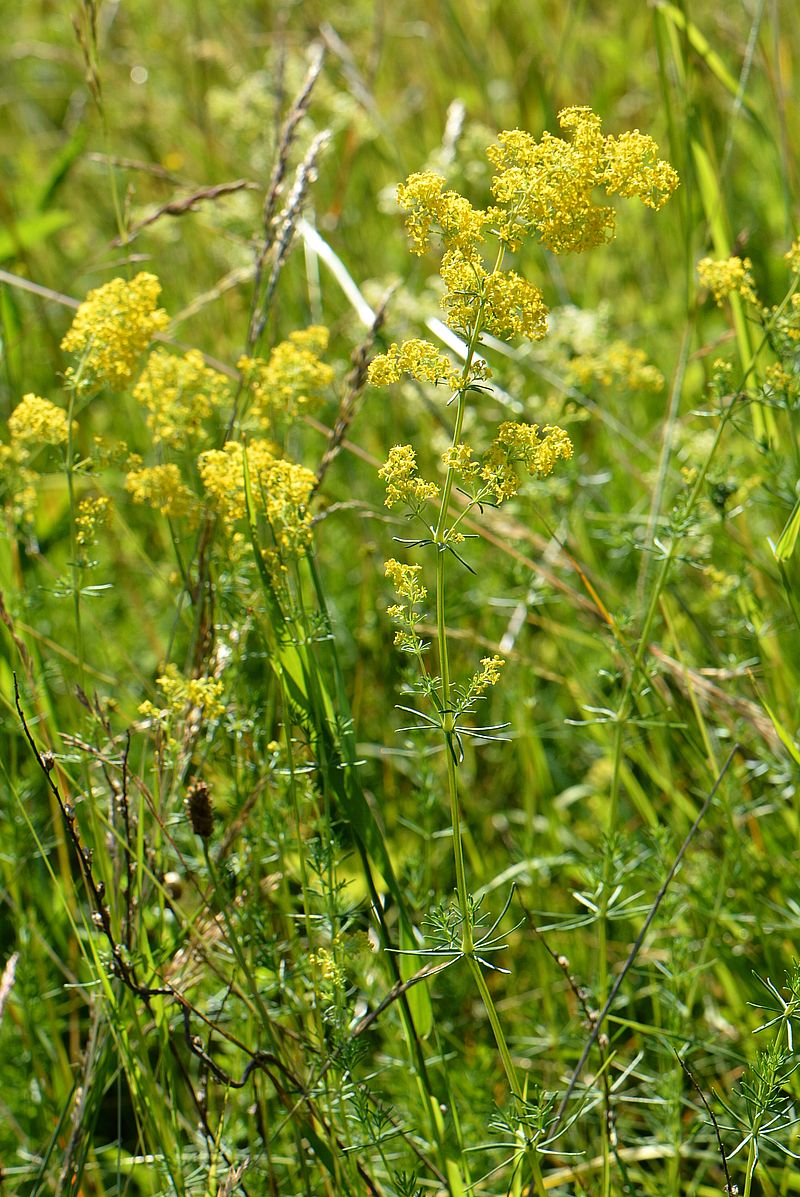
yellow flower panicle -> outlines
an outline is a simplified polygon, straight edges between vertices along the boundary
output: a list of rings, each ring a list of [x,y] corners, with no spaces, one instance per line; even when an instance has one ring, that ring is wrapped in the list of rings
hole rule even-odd
[[[800,294],[795,293],[792,297],[788,313],[784,313],[783,317],[779,324],[790,339],[796,341],[800,340]]]
[[[472,448],[464,442],[460,443],[447,449],[442,456],[442,461],[446,468],[452,468],[464,482],[472,482],[478,477],[480,470],[480,464],[472,459]]]
[[[424,254],[430,245],[431,233],[434,229],[440,233],[447,248],[458,248],[467,251],[483,239],[488,219],[487,213],[474,209],[466,198],[452,190],[444,191],[445,179],[431,170],[412,174],[397,190],[397,204],[407,212],[406,226],[411,242],[411,251],[418,255]]]
[[[195,442],[205,422],[214,414],[230,406],[232,401],[229,385],[224,376],[207,366],[200,352],[192,349],[181,358],[157,347],[150,355],[143,371],[133,391],[134,398],[148,411],[147,424],[152,431],[154,444],[164,443],[174,448],[182,447],[188,442]]]
[[[495,686],[499,682],[502,670],[505,665],[505,660],[496,654],[491,657],[482,658],[480,663],[481,667],[473,676],[469,685],[469,694],[478,696],[491,686]]]
[[[308,505],[316,480],[314,473],[303,466],[275,456],[273,444],[262,440],[255,440],[247,445],[247,465],[254,510],[264,515],[270,524],[277,548],[295,557],[308,551],[311,540],[311,516]],[[200,454],[198,468],[206,493],[230,528],[246,515],[246,498],[244,477],[244,448],[241,443],[229,441],[222,450],[213,450]]]
[[[732,257],[720,260],[705,257],[698,262],[697,272],[700,285],[711,291],[717,305],[721,306],[730,295],[736,294],[746,301],[760,306],[751,272],[752,263],[749,258]]]
[[[75,518],[76,532],[75,538],[78,545],[82,548],[89,548],[97,543],[97,531],[106,524],[109,512],[110,502],[108,496],[88,496],[79,501]]]
[[[482,462],[481,475],[487,489],[497,504],[502,503],[517,493],[520,483],[515,466],[520,463],[533,475],[543,478],[550,475],[558,459],[570,459],[573,454],[573,445],[568,435],[561,427],[547,426],[540,431],[537,425],[506,422],[499,426],[497,437],[484,455]]]
[[[222,681],[208,678],[182,678],[174,666],[168,666],[166,674],[158,678],[157,682],[171,708],[178,711],[187,706],[191,708],[199,708],[207,718],[217,718],[224,713],[225,707],[219,700],[224,688]]]
[[[297,330],[273,349],[268,359],[241,357],[237,363],[244,385],[252,395],[254,415],[264,427],[270,427],[276,417],[289,421],[294,421],[303,410],[319,402],[334,382],[334,369],[320,359],[327,348],[329,335],[328,330],[321,326],[311,326],[304,330]]]
[[[427,595],[427,591],[420,581],[422,566],[418,564],[409,565],[399,562],[392,557],[384,563],[385,575],[391,582],[398,595],[407,599],[412,603],[421,602]]]
[[[58,445],[66,443],[68,439],[68,414],[49,400],[30,393],[25,395],[9,417],[8,426],[12,443],[19,447],[28,447],[45,444]]]
[[[175,747],[175,741],[169,731],[177,720],[193,710],[208,720],[219,719],[225,712],[225,706],[221,700],[224,687],[222,680],[209,678],[186,678],[181,675],[174,664],[170,664],[156,681],[164,699],[164,705],[160,707],[148,700],[140,704],[138,712],[162,727],[166,733],[168,746]]]
[[[426,501],[436,498],[440,492],[440,488],[435,483],[426,481],[417,474],[416,457],[415,452],[410,445],[398,445],[391,449],[386,463],[379,471],[379,476],[386,482],[386,492],[385,505],[390,508],[400,503],[407,503],[417,511]]]
[[[569,360],[567,371],[570,381],[579,388],[585,388],[593,383],[606,387],[622,385],[631,391],[641,391],[660,392],[664,385],[664,378],[660,371],[648,361],[644,352],[621,341],[615,341],[594,353],[580,354]]]
[[[784,255],[784,259],[789,265],[791,272],[796,274],[800,273],[800,238],[794,240],[789,250]]]
[[[174,463],[131,469],[126,476],[125,487],[132,497],[134,503],[145,505],[158,511],[167,518],[177,519],[194,512],[196,505],[194,496],[188,487],[183,483],[178,466]]]
[[[618,194],[623,198],[638,198],[646,206],[655,211],[659,211],[669,199],[679,184],[677,172],[667,161],[658,158],[658,146],[651,136],[632,130],[617,136],[607,136],[604,140],[604,171],[601,185],[608,195]]]
[[[767,366],[764,372],[764,390],[769,398],[779,395],[784,395],[795,400],[800,392],[800,377],[786,370],[782,363],[776,362]],[[797,338],[792,339],[800,339],[800,334]]]
[[[131,282],[118,277],[90,292],[77,311],[72,325],[60,344],[63,350],[81,356],[79,368],[70,367],[66,373],[73,384],[79,379],[82,388],[91,389],[106,385],[115,390],[124,389],[132,379],[139,357],[156,334],[168,325],[169,319],[165,311],[155,306],[162,287],[153,274],[141,272]]]
[[[444,253],[439,273],[447,289],[441,302],[445,312],[448,325],[463,336],[467,336],[479,313],[481,299],[488,275],[479,256],[475,254],[466,254],[457,248]]]
[[[485,331],[502,339],[508,339],[520,335],[532,340],[539,340],[547,334],[547,310],[540,290],[513,271],[487,273],[478,257],[467,255],[459,250],[450,250],[443,257],[440,274],[448,290],[441,302],[447,313],[447,323],[461,335],[467,337],[483,306],[482,326]]]
[[[422,339],[411,339],[399,345],[392,343],[385,353],[378,355],[371,361],[368,372],[368,380],[372,386],[386,386],[398,382],[405,373],[419,381],[437,384],[443,383],[454,389],[460,384],[460,375],[446,356],[438,351],[435,346]]]
[[[419,654],[427,648],[415,630],[416,616],[415,605],[425,599],[427,591],[420,579],[422,568],[419,564],[408,565],[391,558],[384,563],[385,576],[389,578],[398,596],[407,600],[406,604],[391,604],[387,609],[387,614],[401,627],[395,632],[394,645],[402,651]]]
[[[530,340],[541,340],[547,333],[547,310],[540,290],[513,271],[497,272],[489,275],[485,282],[486,313],[484,328],[487,332],[503,339],[508,339],[515,336],[522,336]]]
[[[597,188],[626,197],[637,197],[650,208],[661,208],[679,184],[678,175],[666,161],[658,159],[656,142],[635,130],[617,137],[602,135],[600,118],[587,107],[570,107],[559,112],[559,125],[572,134],[569,142],[545,132],[539,141],[518,129],[500,133],[496,145],[490,146],[486,154],[497,172],[491,183],[495,199],[511,213],[512,242],[517,245],[526,231],[535,230],[545,245],[555,253],[580,252],[612,239],[615,231],[614,209],[596,205],[591,194]]]

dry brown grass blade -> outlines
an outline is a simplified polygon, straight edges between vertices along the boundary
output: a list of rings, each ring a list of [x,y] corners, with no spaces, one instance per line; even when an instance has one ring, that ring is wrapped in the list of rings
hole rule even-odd
[[[114,247],[128,245],[145,228],[155,223],[165,215],[180,217],[194,210],[198,202],[213,201],[220,197],[243,190],[258,190],[258,185],[250,180],[240,179],[227,183],[223,183],[198,189],[189,195],[179,199],[172,200],[162,205],[145,218],[131,226],[124,236],[115,237],[110,244]]]

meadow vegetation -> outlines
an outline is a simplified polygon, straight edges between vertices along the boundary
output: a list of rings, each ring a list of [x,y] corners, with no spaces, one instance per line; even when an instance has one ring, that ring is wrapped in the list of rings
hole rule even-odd
[[[270,1195],[700,1197],[800,1194],[799,1002],[800,864],[800,163],[800,17],[790,4],[637,3],[240,3],[225,9],[206,0],[41,3],[4,13],[0,214],[0,507],[0,1163],[3,1192],[30,1195]]]

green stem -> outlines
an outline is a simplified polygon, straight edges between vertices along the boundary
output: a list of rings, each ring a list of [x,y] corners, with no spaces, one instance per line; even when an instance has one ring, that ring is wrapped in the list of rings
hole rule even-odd
[[[448,774],[448,782],[457,896],[462,920],[462,951],[470,960],[474,945],[472,931],[472,923],[467,886],[461,828],[461,821],[456,768],[453,752],[452,741],[448,739],[446,747]],[[452,715],[445,713],[445,721],[452,720]],[[442,562],[441,555],[438,561]]]
[[[437,547],[436,614],[443,730],[446,744],[447,770],[457,898],[462,920],[462,949],[491,1026],[512,1098],[520,1099],[521,1095],[516,1070],[496,1007],[479,962],[475,957],[472,915],[466,878],[454,742],[456,713],[451,706],[451,685],[446,623],[446,547],[449,505],[456,474],[455,468],[448,466],[434,538]],[[457,406],[451,446],[454,450],[461,442],[470,372],[483,325],[484,304],[481,300],[468,343],[459,389],[456,394]],[[538,1156],[533,1154],[532,1171],[534,1190],[538,1197],[546,1197]],[[494,269],[500,268],[504,252],[501,246]]]
[[[80,384],[83,364],[82,362],[70,390],[67,417],[67,438],[65,467],[70,513],[70,566],[72,577],[72,594],[76,636],[76,647],[81,685],[85,687],[85,665],[82,629],[80,596],[82,571],[78,559],[78,548],[76,527],[77,505],[74,478],[74,413],[76,389]]]
[[[450,709],[451,693],[450,674],[446,632],[445,550],[448,508],[455,477],[455,468],[448,466],[434,538],[437,549],[437,574],[436,597],[437,636],[441,683],[442,714],[448,765],[448,782],[457,894],[462,920],[462,947],[465,954],[472,951],[472,929],[464,862],[455,760],[453,754],[453,735],[455,728],[455,713]],[[482,328],[483,306],[481,302],[470,338],[463,368],[461,386],[457,394],[457,408],[451,445],[453,449],[460,443],[466,407],[466,394],[471,366]]]
[[[750,1141],[746,1171],[745,1186],[744,1185],[743,1197],[750,1197],[753,1179],[757,1162],[755,1152],[756,1136],[754,1134]]]

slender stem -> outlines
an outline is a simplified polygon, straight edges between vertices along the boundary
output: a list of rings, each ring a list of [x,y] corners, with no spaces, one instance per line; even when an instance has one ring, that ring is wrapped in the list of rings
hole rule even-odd
[[[72,577],[72,594],[76,636],[76,650],[82,686],[84,684],[85,666],[80,597],[82,568],[79,562],[76,524],[77,506],[74,478],[75,447],[74,442],[74,412],[77,389],[80,385],[85,359],[82,359],[69,392],[69,400],[67,416],[67,438],[65,467],[70,513],[70,565]]]
[[[743,1197],[750,1197],[753,1178],[755,1171],[757,1161],[755,1152],[756,1134],[754,1133],[751,1138],[749,1146],[744,1190]]]
[[[456,474],[454,466],[448,466],[434,537],[437,549],[436,594],[436,615],[443,731],[446,744],[447,772],[457,897],[462,923],[462,949],[489,1020],[512,1097],[520,1098],[520,1090],[516,1070],[495,1004],[475,952],[472,912],[467,884],[461,828],[461,816],[454,742],[456,726],[456,714],[451,705],[451,686],[446,623],[446,547],[449,505]],[[454,450],[461,441],[471,367],[479,341],[484,319],[484,304],[481,299],[469,339],[459,389],[455,395],[457,404],[451,445]],[[534,1155],[532,1161],[534,1189],[538,1197],[546,1197],[538,1158]],[[501,245],[494,270],[498,269],[502,262],[504,250]]]
[[[479,962],[472,955],[468,957],[469,966],[482,999],[497,1042],[498,1048],[511,1092],[515,1096],[520,1096],[516,1070],[504,1034],[495,1005]]]
[[[470,960],[474,945],[472,930],[472,921],[467,888],[461,828],[460,806],[459,802],[456,767],[451,741],[446,748],[453,846],[457,896],[462,920],[462,950]],[[446,714],[445,720],[453,717]]]

